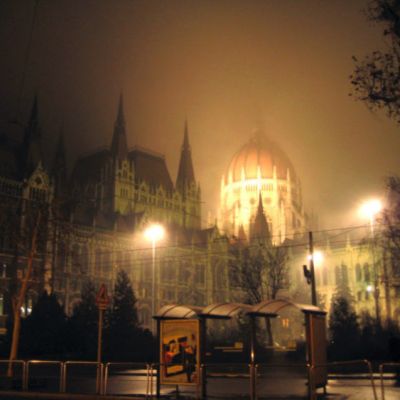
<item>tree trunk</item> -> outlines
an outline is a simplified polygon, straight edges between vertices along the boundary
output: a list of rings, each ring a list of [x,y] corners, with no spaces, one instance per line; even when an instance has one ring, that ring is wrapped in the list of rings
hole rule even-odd
[[[14,306],[13,315],[14,313],[13,329],[12,340],[9,358],[9,362],[8,367],[7,374],[8,378],[13,376],[13,362],[16,358],[18,353],[19,341],[20,330],[21,324],[21,318],[20,320],[21,314],[20,309],[17,308],[17,302],[15,302]]]
[[[12,377],[13,373],[13,361],[17,358],[19,342],[21,323],[21,308],[26,295],[27,290],[29,281],[31,275],[33,264],[33,259],[36,253],[36,245],[38,229],[41,217],[41,212],[39,211],[36,222],[32,237],[30,253],[28,259],[26,274],[23,278],[20,290],[17,298],[14,304],[13,314],[14,314],[13,330],[12,341],[10,351],[8,368],[7,375],[8,377]]]

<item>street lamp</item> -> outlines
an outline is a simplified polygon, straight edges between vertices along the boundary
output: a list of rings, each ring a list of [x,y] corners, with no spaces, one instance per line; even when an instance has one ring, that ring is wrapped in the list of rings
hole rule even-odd
[[[165,234],[165,230],[162,225],[158,224],[152,224],[146,228],[144,234],[145,238],[151,242],[152,246],[152,317],[155,315],[155,263],[156,249],[156,245],[158,241],[162,240]],[[155,332],[154,320],[152,319],[152,332]]]
[[[376,215],[380,213],[382,209],[382,204],[380,200],[378,199],[372,199],[367,201],[362,204],[359,210],[360,215],[364,218],[368,219],[370,224],[371,235],[373,238],[374,234],[374,227]]]
[[[309,262],[313,257],[314,264],[315,267],[319,267],[322,265],[324,258],[323,254],[322,252],[318,250],[314,250],[314,252],[313,256],[310,253],[307,258]]]
[[[378,199],[372,199],[367,201],[362,204],[359,210],[360,215],[365,218],[369,219],[370,228],[372,260],[372,264],[374,277],[374,288],[373,288],[375,304],[375,311],[377,322],[380,323],[380,316],[379,293],[379,275],[377,269],[375,258],[375,237],[374,226],[376,217],[382,210],[382,202]],[[368,293],[372,291],[372,288],[370,285],[367,288]]]

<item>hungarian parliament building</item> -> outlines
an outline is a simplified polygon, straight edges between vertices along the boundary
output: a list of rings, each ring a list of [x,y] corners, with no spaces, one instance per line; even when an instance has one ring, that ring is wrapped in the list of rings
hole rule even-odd
[[[202,227],[201,190],[195,174],[187,122],[183,127],[179,166],[176,180],[172,180],[164,155],[138,146],[128,147],[122,95],[119,102],[109,147],[78,158],[71,172],[67,171],[64,140],[61,134],[50,165],[46,165],[43,156],[38,101],[34,100],[30,116],[25,129],[5,125],[0,132],[0,332],[4,334],[7,316],[11,311],[11,299],[26,273],[32,237],[36,238],[36,251],[33,255],[33,269],[23,311],[28,316],[40,293],[45,290],[55,293],[69,315],[79,300],[83,286],[89,279],[98,287],[105,283],[112,294],[117,273],[121,268],[129,274],[135,292],[140,320],[144,327],[151,327],[153,294],[156,310],[166,304],[181,304],[203,306],[215,303],[248,301],[234,267],[238,248],[259,246],[266,243],[287,248],[288,258],[288,276],[276,296],[310,303],[310,289],[303,275],[303,265],[308,263],[308,232],[314,226],[303,205],[300,179],[289,158],[279,146],[261,132],[255,132],[232,158],[226,170],[221,172],[220,204],[216,224]],[[397,279],[382,279],[382,262],[379,248],[370,248],[367,229],[359,235],[342,234],[340,241],[327,235],[319,235],[317,248],[325,255],[321,265],[315,262],[316,283],[319,305],[329,311],[332,296],[345,285],[358,313],[368,312],[374,317],[378,301],[382,317],[400,321],[400,285]],[[165,238],[155,243],[147,241],[143,232],[154,223],[162,225],[166,232]]]

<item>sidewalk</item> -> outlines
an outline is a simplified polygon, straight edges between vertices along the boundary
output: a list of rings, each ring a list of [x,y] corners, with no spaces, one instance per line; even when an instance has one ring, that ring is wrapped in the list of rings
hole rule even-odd
[[[61,393],[49,393],[31,392],[9,391],[0,391],[0,399],[5,400],[22,399],[33,400],[31,399],[44,400],[66,400],[70,399],[79,400],[105,400],[103,399],[112,400],[143,400],[144,396],[135,396],[135,397],[123,395],[124,396],[112,396],[110,395],[104,396],[92,394],[83,394]]]

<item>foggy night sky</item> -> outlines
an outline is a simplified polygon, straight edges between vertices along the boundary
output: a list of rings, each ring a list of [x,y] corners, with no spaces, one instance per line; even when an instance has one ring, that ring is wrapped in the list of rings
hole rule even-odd
[[[38,92],[40,118],[44,145],[48,151],[52,150],[63,123],[69,168],[76,156],[111,143],[119,93],[123,90],[129,147],[139,145],[165,154],[171,175],[175,182],[183,133],[184,120],[187,115],[196,179],[201,183],[203,202],[203,225],[207,220],[208,210],[214,216],[218,208],[220,180],[234,153],[250,138],[257,127],[264,127],[266,134],[280,145],[292,161],[303,185],[303,198],[306,210],[316,212],[325,228],[338,227],[361,223],[353,216],[360,199],[381,194],[385,175],[400,173],[400,129],[382,113],[372,114],[365,105],[347,96],[351,90],[349,76],[353,70],[352,54],[361,57],[372,50],[384,47],[382,28],[369,23],[362,11],[367,1],[221,1],[40,0],[18,121],[26,123],[34,94]],[[0,5],[0,122],[15,119],[26,49],[34,6],[34,0],[1,0]]]

